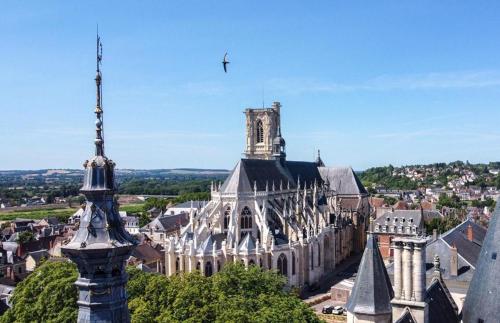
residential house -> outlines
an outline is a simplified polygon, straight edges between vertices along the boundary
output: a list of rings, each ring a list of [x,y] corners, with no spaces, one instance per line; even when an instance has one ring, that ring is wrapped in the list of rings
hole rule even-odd
[[[392,257],[391,243],[394,237],[413,237],[420,236],[425,234],[425,227],[424,223],[434,218],[440,218],[441,216],[439,212],[434,210],[421,210],[392,210],[385,213],[374,221],[374,233],[378,235],[378,241],[381,255],[385,259]]]

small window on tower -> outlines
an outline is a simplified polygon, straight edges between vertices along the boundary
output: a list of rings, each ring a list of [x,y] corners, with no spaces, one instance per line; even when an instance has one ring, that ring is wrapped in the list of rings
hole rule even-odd
[[[263,124],[261,120],[258,120],[256,124],[256,142],[259,143],[263,143],[264,141],[264,133]]]

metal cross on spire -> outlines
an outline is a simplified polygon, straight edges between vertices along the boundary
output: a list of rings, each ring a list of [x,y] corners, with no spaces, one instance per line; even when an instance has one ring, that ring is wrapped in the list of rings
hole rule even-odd
[[[100,68],[102,57],[102,45],[99,34],[98,25],[97,28],[97,43],[96,47],[97,69],[98,74],[100,72]]]
[[[103,121],[102,98],[102,77],[100,69],[102,58],[102,45],[97,27],[96,52],[96,76],[95,80],[96,82],[96,107],[95,111],[96,117],[96,137],[95,141],[96,147],[96,155],[100,156],[104,156],[104,132]]]

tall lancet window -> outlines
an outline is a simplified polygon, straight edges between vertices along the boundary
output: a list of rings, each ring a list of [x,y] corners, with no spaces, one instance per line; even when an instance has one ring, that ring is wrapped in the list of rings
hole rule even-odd
[[[225,230],[227,230],[229,226],[231,210],[230,206],[227,206],[227,207],[224,212],[224,222],[223,226]]]
[[[278,259],[277,262],[278,272],[282,275],[287,276],[287,259],[285,255],[283,254],[281,254]]]
[[[263,143],[264,141],[264,130],[262,120],[258,119],[256,125],[256,142],[259,143]]]
[[[244,207],[241,214],[241,217],[240,221],[241,225],[241,229],[251,229],[252,227],[252,215],[250,210],[248,207]]]

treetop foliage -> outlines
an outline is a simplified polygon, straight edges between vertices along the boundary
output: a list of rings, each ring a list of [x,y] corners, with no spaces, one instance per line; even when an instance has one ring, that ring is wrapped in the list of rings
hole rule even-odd
[[[211,277],[206,277],[197,272],[168,277],[156,274],[145,273],[135,268],[128,268],[129,278],[127,289],[132,322],[259,322],[321,322],[309,307],[293,294],[284,290],[285,278],[275,272],[266,271],[252,265],[247,271],[242,264],[226,264],[222,270]],[[0,319],[0,323],[13,322],[75,322],[77,317],[77,290],[74,284],[77,277],[76,267],[71,262],[45,262],[15,289],[12,299],[13,306]]]

